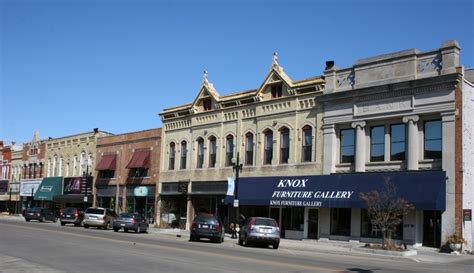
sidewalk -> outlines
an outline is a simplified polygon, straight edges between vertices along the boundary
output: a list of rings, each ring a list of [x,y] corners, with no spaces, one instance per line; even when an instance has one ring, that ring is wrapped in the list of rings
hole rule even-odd
[[[445,264],[454,263],[466,260],[471,260],[474,265],[474,255],[465,254],[457,255],[456,254],[440,253],[438,249],[425,247],[411,248],[417,250],[417,255],[404,257],[375,254],[362,252],[355,250],[365,245],[364,243],[345,242],[341,241],[311,240],[307,239],[303,240],[299,240],[281,239],[280,244],[280,249],[318,253],[355,256],[362,257],[375,257],[392,260],[406,260],[421,263],[426,263]],[[182,238],[184,240],[189,240],[189,231],[177,229],[170,229],[150,228],[150,233],[160,235],[170,236]],[[226,234],[224,244],[237,244],[237,239],[231,239],[230,234]]]

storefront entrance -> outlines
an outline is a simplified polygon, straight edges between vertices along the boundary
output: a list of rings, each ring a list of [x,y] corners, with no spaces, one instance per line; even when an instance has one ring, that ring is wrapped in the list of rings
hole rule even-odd
[[[309,209],[308,212],[308,239],[318,239],[318,230],[319,210],[317,209]]]
[[[441,211],[424,211],[423,222],[423,246],[434,247],[439,248],[441,244]]]

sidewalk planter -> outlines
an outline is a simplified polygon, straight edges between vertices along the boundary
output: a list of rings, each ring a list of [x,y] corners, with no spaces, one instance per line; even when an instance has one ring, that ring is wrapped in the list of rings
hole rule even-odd
[[[449,246],[452,251],[460,251],[462,247],[462,243],[450,243]]]

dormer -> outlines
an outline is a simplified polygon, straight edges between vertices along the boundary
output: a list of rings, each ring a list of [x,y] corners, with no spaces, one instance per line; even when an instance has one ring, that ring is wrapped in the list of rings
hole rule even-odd
[[[276,99],[289,96],[291,95],[290,88],[293,82],[286,74],[283,69],[278,63],[278,56],[275,51],[273,58],[273,62],[271,68],[264,81],[258,90],[257,95],[263,100],[267,100]]]
[[[203,84],[202,82],[201,88],[195,100],[192,105],[192,109],[196,112],[204,112],[211,111],[216,109],[219,101],[219,95],[211,83],[209,83],[207,76],[207,71],[204,71]]]

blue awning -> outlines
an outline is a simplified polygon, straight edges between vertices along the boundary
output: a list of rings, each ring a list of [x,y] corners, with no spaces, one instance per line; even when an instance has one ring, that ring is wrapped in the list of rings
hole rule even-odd
[[[358,195],[361,192],[377,191],[381,192],[385,187],[384,181],[388,180],[396,187],[399,196],[404,198],[414,205],[417,210],[437,210],[444,211],[446,206],[446,175],[444,171],[417,171],[413,172],[358,173],[311,176],[276,177],[241,177],[238,182],[238,197],[240,205],[285,206],[312,207],[339,208],[364,208],[365,205]],[[232,202],[233,198],[226,197],[226,203]]]

